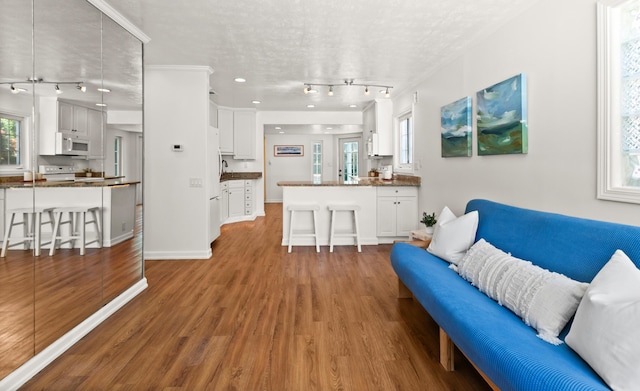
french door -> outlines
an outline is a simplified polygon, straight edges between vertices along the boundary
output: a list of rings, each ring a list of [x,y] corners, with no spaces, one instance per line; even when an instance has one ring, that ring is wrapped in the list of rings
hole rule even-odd
[[[355,177],[359,176],[359,158],[361,138],[344,138],[339,141],[341,153],[340,154],[339,170],[338,177],[342,180],[349,180],[351,176]]]

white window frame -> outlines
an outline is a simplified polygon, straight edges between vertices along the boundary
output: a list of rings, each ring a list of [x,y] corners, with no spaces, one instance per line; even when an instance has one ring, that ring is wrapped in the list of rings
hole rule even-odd
[[[616,44],[617,30],[617,8],[629,0],[604,0],[597,3],[597,114],[597,198],[605,200],[633,203],[640,203],[640,188],[622,185],[620,181],[621,159],[621,152],[620,147],[621,139],[620,116],[619,90],[620,80],[614,64],[619,56],[619,50]]]
[[[26,171],[30,170],[29,160],[31,156],[29,152],[30,144],[28,141],[31,133],[30,131],[31,127],[31,117],[22,113],[15,112],[11,110],[5,110],[0,107],[0,113],[3,115],[20,120],[22,126],[19,143],[20,143],[20,159],[21,163],[18,165],[0,165],[0,173],[5,174],[9,174],[13,173],[20,174]]]
[[[114,176],[123,176],[123,161],[122,157],[123,151],[123,137],[117,135],[114,139]]]
[[[312,163],[311,167],[312,169],[311,176],[314,181],[322,181],[323,173],[323,166],[324,162],[323,151],[323,143],[320,139],[312,142]],[[321,171],[316,178],[315,168],[316,166],[315,161],[315,157],[316,153],[315,148],[316,144],[320,146],[320,150],[319,152],[320,158],[319,171]]]
[[[413,108],[401,112],[402,113],[395,118],[396,138],[395,170],[399,172],[409,173],[413,172],[415,157],[415,117],[413,114]],[[401,123],[406,118],[411,118],[411,137],[410,141],[411,157],[411,162],[407,163],[401,163],[400,161],[402,144]]]

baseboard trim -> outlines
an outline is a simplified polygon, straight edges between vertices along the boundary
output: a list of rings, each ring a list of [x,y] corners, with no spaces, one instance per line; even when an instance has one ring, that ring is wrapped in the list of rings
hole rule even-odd
[[[148,287],[146,278],[144,278],[118,296],[50,345],[38,354],[0,381],[0,390],[4,390],[11,391],[16,390],[28,381],[77,342],[117,311]]]

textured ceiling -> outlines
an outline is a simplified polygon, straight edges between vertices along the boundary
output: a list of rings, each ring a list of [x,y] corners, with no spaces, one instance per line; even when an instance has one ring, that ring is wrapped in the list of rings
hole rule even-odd
[[[327,96],[326,89],[320,88],[318,94],[303,95],[303,83],[340,83],[345,79],[354,79],[356,83],[394,85],[393,93],[408,88],[460,53],[464,48],[492,32],[509,17],[521,12],[538,0],[236,0],[232,1],[214,0],[107,0],[112,6],[152,38],[145,48],[145,65],[204,65],[212,67],[211,86],[216,93],[214,100],[221,105],[236,107],[256,107],[261,110],[361,110],[372,99],[382,97],[374,88],[370,96],[364,96],[362,87],[336,87],[334,97]],[[232,80],[241,76],[248,81],[240,85]],[[315,109],[307,109],[306,104],[315,104]],[[254,99],[262,101],[259,105],[251,104]],[[357,108],[348,108],[349,104],[356,104]]]

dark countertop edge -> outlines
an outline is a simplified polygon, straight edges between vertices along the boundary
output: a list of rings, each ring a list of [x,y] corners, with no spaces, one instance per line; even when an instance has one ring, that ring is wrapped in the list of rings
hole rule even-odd
[[[35,188],[46,188],[69,187],[111,187],[138,184],[142,182],[138,181],[130,181],[108,180],[103,181],[91,182],[77,182],[63,181],[59,182],[51,181],[50,182],[44,181],[35,181],[35,187],[33,182],[28,182],[0,183],[0,189],[20,188],[21,189],[37,187]]]
[[[262,177],[262,172],[235,172],[231,173],[224,173],[220,178],[220,182],[223,182],[233,180],[249,180],[258,179]]]
[[[278,186],[283,187],[365,187],[369,186],[376,187],[385,187],[389,186],[402,187],[402,186],[409,187],[420,187],[420,181],[418,177],[418,180],[395,179],[391,180],[387,180],[377,179],[373,180],[347,181],[324,181],[319,183],[315,183],[311,181],[281,181],[277,183]]]

